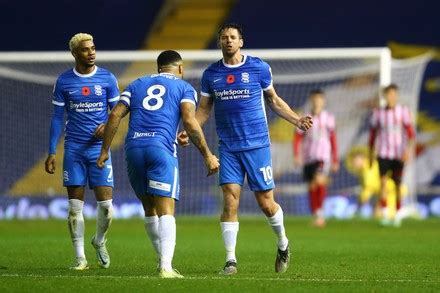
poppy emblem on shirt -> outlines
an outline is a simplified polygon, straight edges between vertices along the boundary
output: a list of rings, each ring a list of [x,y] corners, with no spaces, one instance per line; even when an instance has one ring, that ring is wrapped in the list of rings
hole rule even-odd
[[[82,88],[82,93],[85,97],[86,96],[90,95],[91,92],[89,87],[85,86],[83,87]]]
[[[234,83],[235,81],[235,76],[231,74],[227,76],[226,82],[229,84]]]

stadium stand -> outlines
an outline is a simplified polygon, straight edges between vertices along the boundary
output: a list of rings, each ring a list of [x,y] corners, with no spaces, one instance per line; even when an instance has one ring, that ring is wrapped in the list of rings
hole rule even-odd
[[[135,50],[140,48],[164,2],[160,0],[151,0],[147,1],[137,0],[131,0],[127,2],[115,0],[101,1],[64,1],[48,0],[43,2],[21,0],[17,1],[1,1],[0,16],[2,27],[7,29],[1,30],[5,41],[0,46],[0,51],[62,51],[67,49],[66,45],[71,36],[80,31],[93,33],[97,41],[96,45],[101,50]]]
[[[438,11],[440,4],[435,0],[419,1],[400,1],[396,0],[384,1],[377,0],[367,1],[356,1],[344,0],[338,1],[337,5],[331,1],[320,0],[316,1],[292,1],[274,0],[269,2],[263,1],[241,0],[235,4],[228,17],[229,21],[238,22],[243,26],[246,39],[246,48],[308,48],[386,46],[389,41],[393,40],[398,42],[439,46],[440,40],[432,32],[431,28],[438,26]],[[210,47],[216,48],[215,42],[211,42]]]

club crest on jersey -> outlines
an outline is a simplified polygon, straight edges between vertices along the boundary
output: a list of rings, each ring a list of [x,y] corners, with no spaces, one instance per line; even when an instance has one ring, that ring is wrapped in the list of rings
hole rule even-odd
[[[102,86],[100,85],[95,85],[94,87],[95,93],[97,96],[101,96],[102,94]]]
[[[85,86],[83,87],[82,88],[82,93],[85,97],[86,96],[90,95],[91,92],[89,87]]]
[[[249,73],[245,72],[244,71],[241,75],[241,81],[244,83],[249,83]]]
[[[231,84],[235,82],[235,76],[233,74],[229,74],[226,79],[226,82],[229,84]]]

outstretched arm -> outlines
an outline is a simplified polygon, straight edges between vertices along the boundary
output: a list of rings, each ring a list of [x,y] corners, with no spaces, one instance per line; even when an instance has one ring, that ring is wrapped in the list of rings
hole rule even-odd
[[[212,154],[206,142],[205,136],[199,123],[196,118],[195,113],[195,105],[185,102],[181,104],[181,109],[183,125],[186,132],[189,138],[198,149],[204,158],[206,166],[208,170],[208,176],[212,175],[218,171],[219,165],[217,157]]]
[[[277,94],[274,88],[272,87],[264,92],[264,96],[269,106],[276,114],[297,127],[304,131],[305,131],[311,128],[313,123],[312,118],[309,116],[302,117],[291,109],[287,103],[280,97]]]
[[[118,103],[112,110],[110,114],[104,130],[103,142],[100,155],[97,161],[98,168],[104,168],[105,162],[109,157],[108,153],[113,139],[117,131],[120,124],[121,119],[127,115],[129,111],[126,105],[122,103]]]

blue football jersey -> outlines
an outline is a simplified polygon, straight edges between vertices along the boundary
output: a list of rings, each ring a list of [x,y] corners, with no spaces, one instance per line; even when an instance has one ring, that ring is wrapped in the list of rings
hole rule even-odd
[[[259,58],[248,56],[244,56],[243,62],[236,65],[229,65],[224,63],[223,59],[210,65],[204,72],[202,78],[201,95],[212,97],[214,101],[216,126],[220,148],[225,148],[230,151],[241,151],[268,146],[270,142],[263,95],[263,91],[272,87],[272,78],[270,66]]]
[[[93,134],[97,127],[101,124],[106,122],[108,118],[108,109],[113,107],[119,99],[119,92],[116,78],[112,73],[105,69],[95,66],[95,70],[89,74],[80,74],[74,68],[68,70],[61,74],[55,84],[52,103],[56,106],[63,106],[67,114],[65,129],[65,147],[75,147],[76,144],[86,144],[97,145],[102,143],[102,140],[95,138]],[[51,140],[51,144],[50,149],[54,148],[54,141],[56,145],[56,140]]]
[[[176,157],[176,138],[181,117],[180,104],[184,102],[189,102],[196,105],[197,101],[197,94],[193,87],[188,83],[169,73],[162,73],[143,77],[138,79],[133,82],[122,92],[120,102],[124,103],[130,110],[129,128],[126,138],[126,150],[133,147],[152,146],[158,146],[165,149]]]

